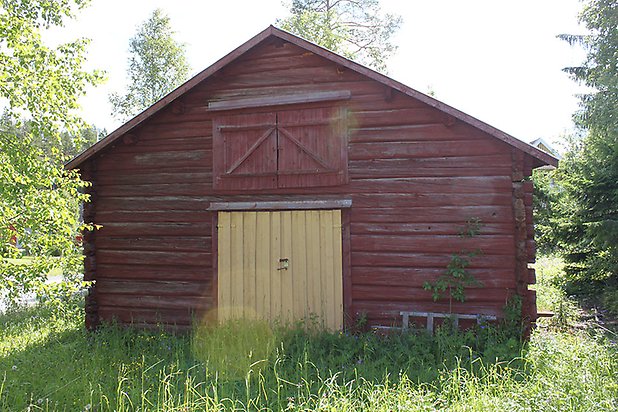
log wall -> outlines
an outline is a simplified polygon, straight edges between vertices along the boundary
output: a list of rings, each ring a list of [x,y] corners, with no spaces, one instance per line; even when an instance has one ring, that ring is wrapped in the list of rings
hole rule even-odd
[[[353,203],[346,220],[350,238],[349,253],[351,284],[346,296],[348,321],[365,312],[371,325],[401,325],[400,310],[448,311],[448,301],[434,302],[421,285],[443,274],[453,254],[480,249],[481,255],[471,258],[470,272],[485,285],[481,288],[467,288],[467,303],[453,305],[454,312],[499,315],[508,298],[515,293],[525,296],[529,311],[531,296],[527,290],[531,222],[531,186],[523,179],[531,172],[530,160],[507,144],[418,101],[288,43],[262,43],[167,107],[86,164],[84,176],[95,181],[95,221],[104,227],[88,240],[93,243],[86,274],[96,278],[96,306],[90,306],[100,319],[151,325],[161,323],[185,329],[213,309],[212,215],[207,210],[212,201],[306,200],[351,198]],[[351,99],[343,103],[348,111],[348,161],[349,183],[341,186],[217,192],[213,189],[212,112],[208,112],[208,102],[233,98],[334,90],[351,91]],[[471,218],[483,222],[478,237],[462,238],[461,230]]]

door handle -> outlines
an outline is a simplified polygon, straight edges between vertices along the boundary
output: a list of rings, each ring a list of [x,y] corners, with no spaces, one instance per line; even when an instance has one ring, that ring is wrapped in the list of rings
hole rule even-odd
[[[289,259],[287,258],[280,258],[279,261],[279,268],[278,266],[277,270],[288,270],[289,266]]]

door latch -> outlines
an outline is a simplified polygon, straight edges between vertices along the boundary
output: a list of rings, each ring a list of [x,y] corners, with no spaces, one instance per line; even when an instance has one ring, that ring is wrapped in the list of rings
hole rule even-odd
[[[289,266],[289,259],[287,258],[280,258],[279,261],[279,268],[278,266],[277,270],[288,270]]]

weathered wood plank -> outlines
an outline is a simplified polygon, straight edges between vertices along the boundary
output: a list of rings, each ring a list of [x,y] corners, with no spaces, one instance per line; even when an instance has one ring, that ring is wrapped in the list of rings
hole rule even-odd
[[[123,222],[177,222],[181,223],[192,222],[210,222],[212,218],[212,213],[204,209],[188,210],[127,210],[110,208],[107,210],[100,211],[97,215],[97,223],[105,225],[106,223]]]
[[[194,320],[194,313],[189,309],[159,309],[106,306],[101,305],[98,310],[101,320],[105,322],[112,322],[114,321],[126,324],[132,324],[137,326],[148,325],[169,324],[190,326]]]
[[[461,235],[464,225],[456,223],[370,223],[355,222],[351,224],[351,233],[357,234],[412,235]],[[512,235],[512,224],[508,223],[492,223],[490,224],[482,224],[480,230],[483,235]]]
[[[438,141],[427,144],[424,142],[399,142],[355,143],[349,145],[349,159],[354,160],[401,158],[409,158],[463,156],[475,156],[498,155],[505,150],[495,142],[490,142],[475,140],[457,140],[455,141]]]
[[[392,267],[353,266],[352,271],[352,279],[354,285],[364,285],[368,286],[372,285],[389,286],[397,288],[404,287],[409,287],[422,288],[425,281],[432,282],[446,272],[446,266],[439,268],[401,267],[390,266]],[[506,268],[492,268],[490,269],[468,268],[470,274],[483,284],[485,288],[515,288],[515,281],[512,275],[512,269]]]
[[[210,220],[206,222],[149,222],[145,223],[139,222],[129,222],[107,223],[98,231],[98,235],[103,237],[110,236],[194,236],[207,236],[210,238],[211,225]]]
[[[498,206],[443,206],[441,207],[411,207],[404,210],[400,208],[389,208],[385,207],[377,208],[367,208],[355,207],[351,209],[352,217],[352,222],[381,223],[438,223],[459,222],[463,223],[472,218],[476,218],[485,223],[502,223],[511,222],[513,217],[512,210],[510,207]],[[359,204],[361,200],[353,199],[355,205]]]
[[[504,174],[510,176],[510,171],[509,156],[502,154],[497,154],[493,155],[480,155],[458,156],[430,156],[419,158],[411,158],[397,159],[391,158],[377,159],[355,160],[350,161],[350,167],[368,167],[376,169],[381,168],[419,168],[428,169],[451,168],[455,170],[466,168],[476,168],[481,169],[486,167],[501,168],[505,168],[509,169],[509,173]]]
[[[200,236],[153,236],[155,235],[143,236],[138,234],[130,235],[109,236],[97,235],[96,243],[97,250],[117,249],[131,251],[136,254],[140,254],[139,250],[171,252],[179,251],[188,252],[210,252],[211,248],[211,241],[210,232],[204,233]]]
[[[258,107],[275,106],[290,104],[310,103],[331,101],[338,100],[348,100],[351,96],[351,91],[322,91],[320,92],[288,94],[246,98],[238,99],[211,101],[207,104],[210,111],[215,111],[241,109]]]
[[[177,296],[141,295],[134,295],[105,293],[100,296],[98,300],[100,305],[104,306],[145,309],[164,309],[199,310],[203,311],[212,309],[212,298],[209,296],[184,296],[180,298]]]
[[[139,251],[131,250],[115,250],[97,249],[97,256],[98,262],[102,264],[124,264],[147,265],[158,265],[167,266],[171,265],[194,266],[209,266],[212,258],[211,253],[201,252],[156,251],[151,251],[143,250]]]
[[[367,252],[354,249],[352,252],[352,261],[354,266],[377,267],[375,268],[386,267],[436,268],[446,268],[451,259],[451,255],[447,253],[424,253],[381,251]],[[470,269],[496,269],[514,271],[515,265],[515,254],[513,250],[510,250],[510,255],[502,255],[486,254],[477,257],[470,260]]]
[[[384,301],[355,299],[353,305],[353,310],[358,313],[362,312],[367,313],[372,319],[394,319],[398,321],[397,325],[401,325],[401,320],[400,311],[404,310],[415,311],[422,307],[424,311],[440,312],[447,313],[452,310],[453,312],[465,314],[483,314],[501,317],[503,315],[501,306],[492,301],[477,302],[470,300],[463,303],[457,302],[453,302],[450,308],[448,300],[444,301],[434,302],[430,300],[420,302],[408,300],[400,300]]]
[[[166,167],[181,166],[185,167],[190,166],[197,168],[203,168],[208,167],[212,160],[212,151],[203,149],[199,150],[187,150],[137,153],[119,154],[115,154],[112,156],[102,156],[99,162],[99,168],[100,172],[113,170],[136,169],[154,167],[161,169],[162,165]]]
[[[384,167],[373,165],[368,165],[368,167],[363,167],[357,163],[350,166],[348,170],[351,180],[371,178],[404,178],[427,177],[473,177],[506,175],[508,168],[502,167],[490,167],[480,168],[476,167],[464,168],[452,168],[448,167],[440,168],[424,168],[416,166],[412,167]]]
[[[338,200],[335,199],[331,200],[297,201],[256,202],[212,202],[208,210],[215,211],[235,211],[258,210],[308,210],[348,208],[352,206],[352,199],[344,199]]]
[[[212,172],[196,172],[192,169],[168,172],[166,167],[166,172],[161,172],[158,170],[153,169],[138,173],[134,172],[119,174],[110,174],[105,176],[98,180],[98,187],[126,185],[161,184],[175,184],[179,183],[188,184],[206,184],[212,187]]]
[[[199,266],[173,265],[167,266],[161,265],[161,266],[145,264],[102,264],[98,265],[97,276],[98,279],[136,279],[159,280],[173,280],[200,281],[207,282],[212,279],[212,275],[211,262],[204,262],[204,264]]]
[[[183,281],[179,280],[123,280],[97,279],[97,291],[98,295],[111,294],[138,295],[150,295],[161,296],[165,295],[176,296],[208,296],[211,286],[210,282]]]
[[[377,302],[405,301],[417,303],[424,302],[433,302],[432,293],[420,287],[415,288],[411,287],[410,288],[386,286],[374,285],[352,285],[352,295],[354,300],[369,300]],[[468,287],[465,292],[466,296],[466,303],[473,304],[479,302],[506,302],[510,293],[508,290],[502,289],[478,288]],[[448,298],[444,299],[448,302]]]
[[[433,108],[427,107],[422,108],[369,110],[367,111],[357,111],[352,114],[353,119],[352,121],[353,127],[363,128],[383,126],[408,125],[416,125],[441,124],[445,121],[445,117],[443,113]]]
[[[483,253],[490,253],[494,255],[498,255],[502,254],[511,255],[514,242],[513,235],[480,235],[473,238],[463,238],[459,236],[437,235],[398,236],[394,235],[364,235],[352,233],[351,240],[355,251],[393,251],[427,253],[459,253],[463,251],[473,251],[478,249]]]
[[[493,206],[502,207],[506,207],[512,198],[507,194],[486,192],[481,194],[474,193],[470,194],[454,193],[444,190],[448,193],[430,193],[418,191],[413,191],[410,193],[401,193],[391,188],[391,190],[373,194],[359,193],[354,194],[352,199],[355,208],[372,208],[378,213],[380,213],[380,208],[439,207],[444,206],[459,207],[482,206],[489,207]],[[465,190],[465,187],[459,187],[459,190]]]

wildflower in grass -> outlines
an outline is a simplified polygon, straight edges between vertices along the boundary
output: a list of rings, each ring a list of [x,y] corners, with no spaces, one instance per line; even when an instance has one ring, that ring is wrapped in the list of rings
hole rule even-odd
[[[13,365],[12,368],[13,371],[16,371],[18,369],[17,365]]]

